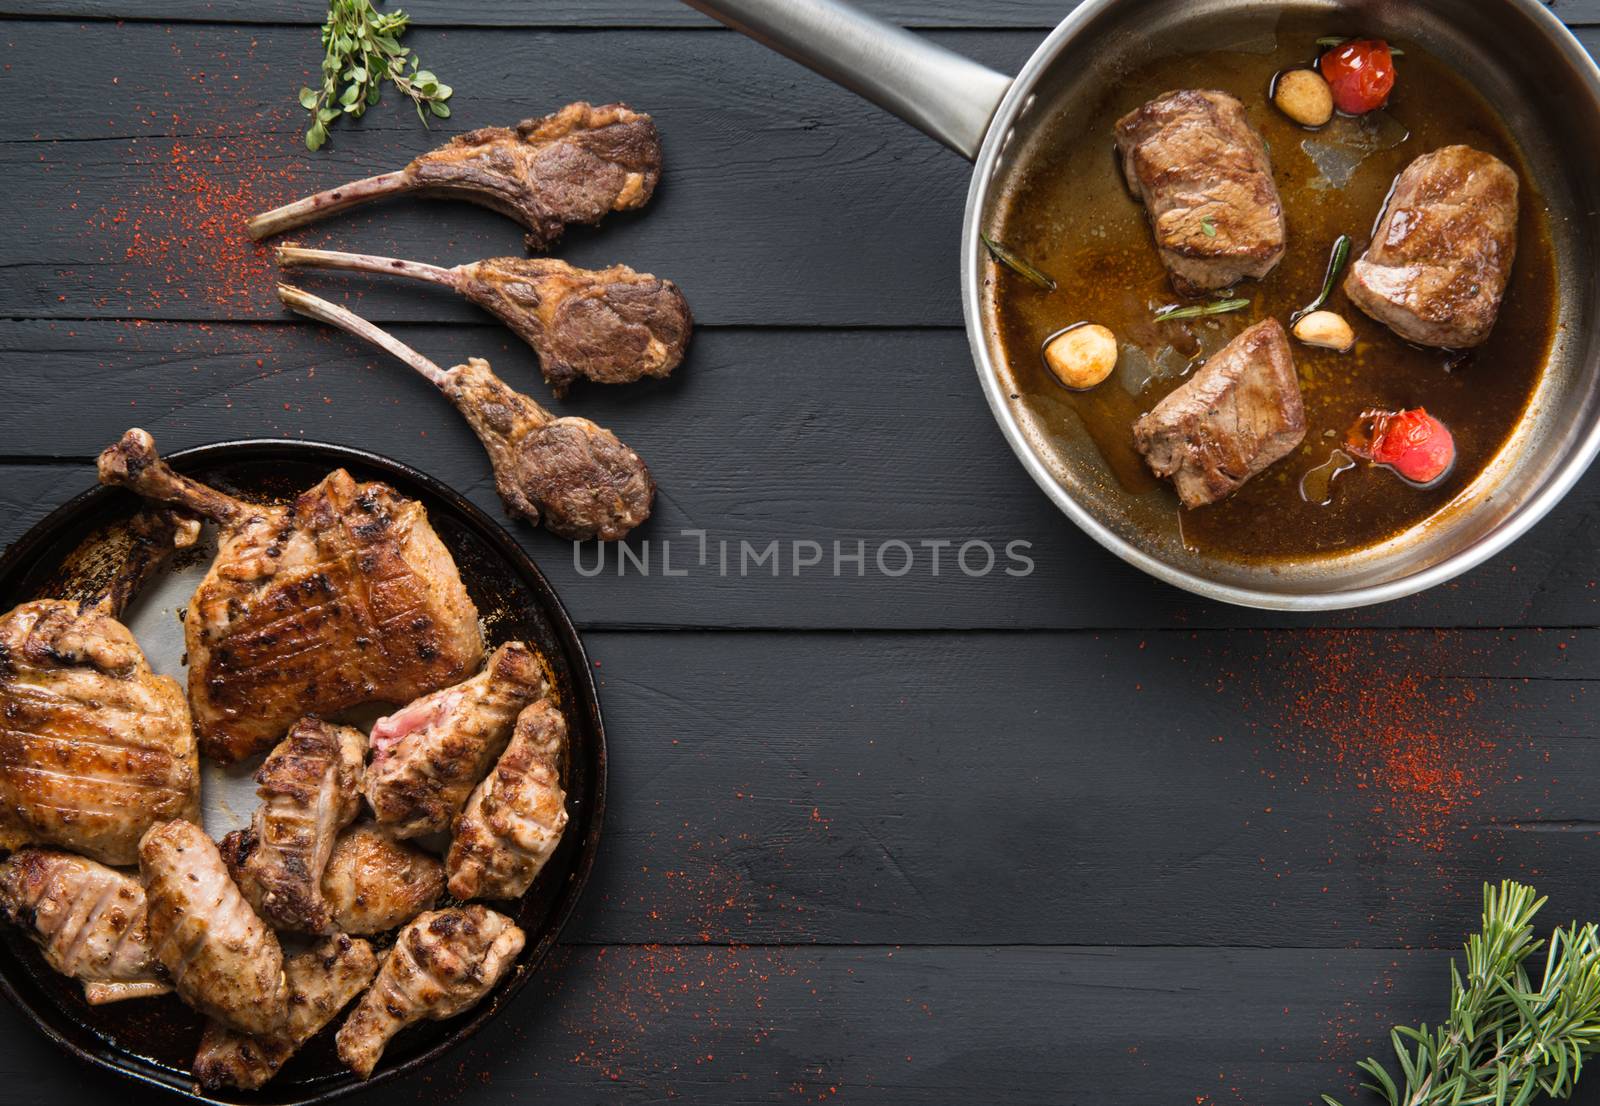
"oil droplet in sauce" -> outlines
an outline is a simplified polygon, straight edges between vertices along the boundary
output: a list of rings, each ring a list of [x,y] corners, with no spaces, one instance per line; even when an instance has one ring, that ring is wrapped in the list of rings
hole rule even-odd
[[[1342,474],[1356,468],[1356,461],[1341,449],[1335,447],[1325,462],[1306,471],[1301,479],[1299,487],[1301,498],[1306,502],[1316,506],[1328,506],[1333,500],[1335,480]]]

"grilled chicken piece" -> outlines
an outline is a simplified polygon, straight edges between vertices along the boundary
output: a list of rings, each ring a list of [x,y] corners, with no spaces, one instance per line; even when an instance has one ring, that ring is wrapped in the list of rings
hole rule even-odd
[[[518,714],[531,703],[550,694],[550,686],[540,657],[523,642],[511,642],[496,649],[482,672],[463,683],[416,700],[394,714],[377,720],[370,733],[372,759],[365,776],[364,792],[378,822],[398,837],[406,838],[445,830],[508,743]]]
[[[1116,138],[1127,180],[1145,204],[1160,255],[1176,290],[1185,296],[1225,288],[1246,277],[1261,279],[1277,265],[1286,250],[1286,224],[1266,145],[1248,119],[1241,101],[1220,91],[1182,90],[1165,93],[1117,121]]]
[[[1353,264],[1343,289],[1359,308],[1406,340],[1427,346],[1463,349],[1481,345],[1493,329],[1516,253],[1520,187],[1516,173],[1500,159],[1461,144],[1419,156],[1399,175],[1365,254]]]
[[[527,891],[558,846],[568,820],[561,777],[567,757],[568,737],[564,718],[554,704],[545,698],[524,709],[517,720],[513,737],[490,775],[475,789],[455,827],[455,836],[445,862],[450,895],[463,900],[475,898],[514,899]]]
[[[425,913],[400,932],[374,983],[336,1035],[339,1058],[363,1079],[370,1075],[388,1042],[401,1029],[422,1019],[442,1020],[464,1012],[483,998],[496,984],[523,948],[525,935],[509,918],[478,905]]]
[[[1306,426],[1297,374],[1285,331],[1275,319],[1267,319],[1245,330],[1212,357],[1188,381],[1168,395],[1133,425],[1135,444],[1156,476],[1171,477],[1184,507],[1195,508],[1223,499],[1252,477],[1295,450],[1305,436]]]
[[[190,601],[185,623],[190,702],[203,753],[227,764],[266,750],[278,741],[292,723],[308,713],[327,714],[371,701],[404,701],[460,680],[482,663],[483,641],[477,613],[450,555],[429,524],[424,506],[379,483],[359,484],[342,468],[286,505],[259,505],[239,500],[178,474],[161,461],[149,433],[132,429],[99,456],[101,483],[124,486],[147,498],[187,506],[221,525],[218,557]]]
[[[559,536],[576,540],[619,540],[650,516],[655,485],[643,461],[609,431],[584,418],[555,416],[499,379],[486,361],[475,358],[446,371],[369,322],[340,307],[293,287],[279,284],[279,299],[297,312],[347,331],[392,353],[440,389],[469,422],[490,456],[498,491],[508,512],[545,526]]]
[[[339,831],[354,819],[360,808],[360,786],[367,741],[359,730],[309,717],[298,722],[255,773],[262,805],[256,809],[251,828],[229,833],[220,848],[235,883],[265,921],[275,929],[325,935],[334,931],[332,910],[321,894],[321,879]]]
[[[332,911],[335,925],[343,932],[361,935],[378,934],[394,929],[434,906],[446,886],[442,866],[436,857],[409,844],[397,840],[375,825],[361,822],[340,834],[322,877],[322,896]]]
[[[564,396],[571,383],[579,378],[611,384],[666,377],[681,363],[693,324],[688,306],[674,283],[618,265],[599,271],[579,269],[555,259],[494,258],[447,268],[400,259],[286,246],[276,250],[280,265],[381,273],[408,277],[450,288],[498,317],[537,352],[545,379],[557,397]]]
[[[93,861],[64,852],[30,848],[15,852],[0,865],[0,908],[12,923],[29,930],[52,969],[82,981],[87,1002],[97,1004],[161,994],[171,990],[151,952],[145,893],[139,881]]]
[[[660,140],[651,118],[620,104],[595,106],[579,101],[543,118],[527,120],[511,128],[484,128],[461,135],[399,170],[360,180],[301,199],[248,220],[249,236],[259,240],[380,197],[409,192],[462,199],[486,206],[521,223],[527,230],[526,244],[534,252],[553,245],[568,224],[595,224],[610,212],[641,208],[650,198],[661,174]]]
[[[258,1089],[271,1079],[295,1052],[314,1036],[371,983],[378,970],[379,959],[368,942],[341,934],[324,938],[310,949],[287,958],[284,963],[288,994],[288,1019],[280,1033],[264,1037],[245,1036],[215,1021],[207,1024],[192,1070],[202,1090],[213,1091],[227,1086],[247,1090]]]
[[[287,999],[282,954],[277,938],[257,916],[230,878],[217,847],[199,826],[181,819],[153,827],[140,844],[140,868],[148,903],[149,932],[156,957],[164,965],[182,999],[203,1014],[246,1034],[263,1035],[280,1032],[287,1018]]]
[[[44,599],[22,604],[0,618],[0,848],[13,849],[29,843],[56,845],[117,866],[135,863],[140,836],[155,822],[198,815],[198,760],[189,709],[179,685],[169,677],[156,675],[118,615],[141,583],[175,547],[192,545],[199,533],[199,524],[165,511],[138,515],[128,529],[126,554],[100,596],[83,599]]]

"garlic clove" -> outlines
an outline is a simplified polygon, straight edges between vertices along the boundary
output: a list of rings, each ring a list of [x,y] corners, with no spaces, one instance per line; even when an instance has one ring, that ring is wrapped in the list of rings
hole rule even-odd
[[[1339,314],[1326,310],[1318,310],[1306,315],[1293,324],[1292,332],[1299,341],[1311,346],[1345,352],[1354,347],[1355,335],[1348,322]]]

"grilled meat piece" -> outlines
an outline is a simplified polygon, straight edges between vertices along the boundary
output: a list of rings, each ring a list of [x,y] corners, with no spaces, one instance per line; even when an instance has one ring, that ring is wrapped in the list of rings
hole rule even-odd
[[[250,219],[246,227],[254,240],[274,235],[379,197],[409,192],[463,199],[497,210],[527,228],[527,248],[540,252],[556,241],[568,224],[595,224],[610,212],[641,208],[650,198],[661,174],[660,140],[652,119],[621,104],[595,106],[579,101],[543,118],[527,120],[511,128],[485,128],[460,135],[441,147],[418,157],[402,170],[371,177],[313,195]]]
[[[1248,119],[1241,101],[1220,91],[1182,90],[1165,93],[1117,121],[1116,138],[1127,180],[1145,204],[1160,255],[1176,290],[1185,296],[1225,288],[1246,277],[1261,279],[1276,266],[1286,250],[1286,228],[1283,209],[1265,144]]]
[[[126,556],[100,596],[83,600],[42,599],[20,605],[0,618],[0,847],[14,849],[28,843],[57,845],[114,865],[134,864],[140,837],[155,822],[198,815],[198,761],[189,707],[177,682],[153,672],[133,636],[117,617],[135,590],[174,547],[194,544],[200,525],[165,512],[140,514],[129,528]]]
[[[286,958],[284,965],[288,992],[288,1019],[282,1030],[272,1036],[254,1037],[241,1034],[215,1021],[207,1023],[192,1070],[201,1088],[210,1092],[226,1086],[247,1090],[257,1089],[270,1080],[294,1054],[373,981],[380,962],[369,943],[340,934],[324,938],[308,950]]]
[[[135,428],[100,455],[101,483],[124,486],[147,498],[185,505],[221,525],[218,557],[190,601],[185,623],[190,702],[203,753],[226,764],[268,749],[306,713],[327,714],[370,701],[404,701],[462,679],[482,662],[483,644],[477,613],[449,553],[429,525],[424,507],[380,483],[359,484],[341,468],[285,506],[241,501],[178,474],[159,459],[150,435]]]
[[[1195,508],[1223,499],[1253,476],[1293,451],[1305,437],[1306,425],[1298,380],[1285,331],[1275,319],[1267,319],[1245,330],[1215,354],[1188,381],[1168,395],[1133,425],[1135,444],[1156,476],[1171,477],[1184,507]]]
[[[140,868],[148,903],[149,932],[156,957],[164,965],[182,999],[203,1014],[246,1034],[263,1035],[280,1032],[288,1015],[282,953],[277,938],[257,916],[230,878],[216,844],[195,824],[177,819],[152,828],[140,844]]]
[[[445,887],[444,871],[437,857],[395,838],[372,823],[360,823],[345,830],[338,838],[322,878],[322,894],[332,911],[335,925],[343,932],[361,935],[379,934],[394,929],[434,906]]]
[[[87,1002],[97,1004],[161,994],[171,990],[151,952],[145,892],[139,881],[96,862],[64,852],[29,848],[12,853],[0,866],[0,909],[12,923],[29,930],[53,970],[82,981]]]
[[[492,989],[523,948],[525,933],[506,917],[479,905],[429,912],[402,929],[374,982],[336,1035],[339,1058],[363,1079],[370,1075],[390,1039],[398,1030],[423,1019],[441,1020],[460,1014],[476,1004]]]
[[[619,540],[649,517],[656,487],[644,462],[611,432],[584,418],[555,416],[528,397],[513,390],[493,373],[487,361],[475,358],[446,371],[369,322],[340,307],[291,286],[279,285],[280,300],[297,312],[333,325],[391,352],[439,388],[469,422],[490,456],[498,491],[508,512],[543,524],[555,534],[575,540]]]
[[[1516,253],[1520,187],[1516,173],[1500,159],[1466,146],[1455,144],[1418,157],[1398,177],[1366,253],[1353,264],[1343,286],[1348,297],[1366,314],[1390,327],[1398,336],[1420,345],[1459,349],[1475,347],[1487,339],[1495,322]]]
[[[558,846],[568,820],[561,778],[567,755],[568,734],[564,718],[552,702],[544,698],[521,711],[512,739],[489,776],[475,789],[455,827],[455,836],[445,861],[450,895],[463,900],[475,898],[513,899],[527,891]]]
[[[279,264],[401,275],[451,288],[499,318],[537,352],[546,381],[560,398],[579,377],[602,383],[627,383],[646,377],[666,378],[681,362],[693,326],[689,308],[674,283],[618,265],[599,271],[583,270],[554,259],[494,258],[447,268],[399,259],[286,246],[277,250]]]
[[[372,758],[365,777],[364,792],[379,824],[401,838],[448,830],[452,819],[507,745],[519,713],[531,703],[550,694],[550,685],[539,656],[521,641],[499,646],[481,673],[460,684],[418,699],[394,714],[377,720],[370,733]]]
[[[321,894],[321,879],[339,831],[354,819],[360,808],[360,786],[367,741],[361,731],[309,717],[298,722],[255,773],[261,800],[250,829],[236,831],[223,839],[221,850],[235,883],[265,921],[276,929],[321,935],[334,932],[332,910]]]

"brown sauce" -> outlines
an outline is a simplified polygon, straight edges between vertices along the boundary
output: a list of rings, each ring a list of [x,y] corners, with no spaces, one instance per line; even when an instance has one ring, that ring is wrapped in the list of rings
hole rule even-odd
[[[1091,119],[1051,122],[1063,139],[1038,144],[1043,153],[1022,170],[998,225],[990,232],[1058,282],[1049,294],[997,266],[996,325],[1017,398],[1051,434],[1090,436],[1110,475],[1128,496],[1165,496],[1185,547],[1204,554],[1249,562],[1301,558],[1368,546],[1415,526],[1446,506],[1483,471],[1510,437],[1537,386],[1556,332],[1557,285],[1547,215],[1520,152],[1487,102],[1460,76],[1413,44],[1396,39],[1398,82],[1387,109],[1361,121],[1340,117],[1318,132],[1298,127],[1271,105],[1267,93],[1277,72],[1310,63],[1321,28],[1284,26],[1272,52],[1219,52],[1160,59],[1109,89]],[[1326,306],[1346,317],[1358,336],[1355,351],[1342,354],[1292,342],[1309,426],[1303,446],[1218,504],[1182,512],[1169,488],[1150,474],[1132,445],[1131,424],[1240,330],[1271,315],[1285,324],[1322,286],[1331,245],[1340,233],[1352,236],[1351,261],[1362,254],[1395,176],[1420,154],[1457,142],[1500,156],[1518,172],[1522,188],[1518,254],[1494,332],[1476,351],[1457,353],[1412,347],[1354,307],[1336,286]],[[1268,145],[1288,222],[1288,253],[1266,280],[1241,282],[1231,294],[1253,301],[1236,314],[1182,322],[1154,322],[1153,309],[1178,301],[1159,260],[1144,211],[1124,183],[1112,143],[1116,119],[1165,91],[1184,88],[1224,89],[1239,98]],[[1424,407],[1450,427],[1457,447],[1456,465],[1445,479],[1425,489],[1408,486],[1384,468],[1362,463],[1332,481],[1325,506],[1301,496],[1301,481],[1325,465],[1363,409]],[[1074,393],[1060,386],[1041,362],[1044,337],[1080,320],[1101,323],[1116,332],[1123,351],[1116,372],[1091,392]]]

